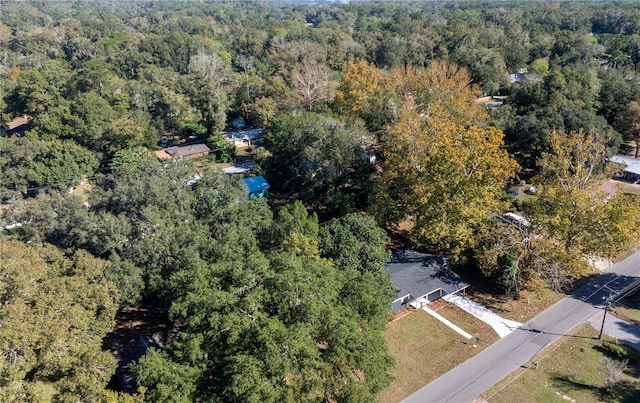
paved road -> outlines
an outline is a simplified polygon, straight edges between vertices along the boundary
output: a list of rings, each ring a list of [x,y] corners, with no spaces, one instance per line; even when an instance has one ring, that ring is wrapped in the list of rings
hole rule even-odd
[[[602,309],[608,298],[615,295],[640,279],[640,251],[614,266],[569,296],[555,304],[509,335],[499,340],[475,356],[461,364],[405,399],[404,402],[418,402],[422,403],[451,402],[459,403],[470,402],[536,355],[542,349],[580,323],[590,320],[595,315],[602,314]]]

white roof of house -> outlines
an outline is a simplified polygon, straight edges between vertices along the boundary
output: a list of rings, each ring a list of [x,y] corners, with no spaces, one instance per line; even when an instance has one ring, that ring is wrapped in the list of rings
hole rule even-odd
[[[611,161],[614,162],[627,165],[623,171],[640,175],[640,160],[630,157],[618,155],[614,155],[616,156],[611,157]]]
[[[262,138],[266,135],[266,129],[257,128],[248,130],[227,133],[223,135],[223,138],[229,142],[233,142],[236,140],[254,140]]]
[[[250,170],[256,166],[256,165],[255,161],[249,161],[247,162],[235,165],[231,167],[223,168],[223,172],[227,174],[237,174],[244,173]]]
[[[503,216],[507,218],[509,220],[513,222],[521,225],[524,227],[530,227],[530,222],[524,217],[515,213],[511,212],[506,212]]]

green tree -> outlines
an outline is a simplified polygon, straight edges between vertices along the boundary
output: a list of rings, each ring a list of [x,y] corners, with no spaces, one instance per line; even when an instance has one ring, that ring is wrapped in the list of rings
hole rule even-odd
[[[5,329],[0,334],[0,349],[2,356],[0,363],[0,376],[3,386],[0,390],[0,399],[8,401],[40,400],[53,397],[60,401],[97,401],[115,369],[116,362],[110,353],[101,350],[102,337],[113,326],[117,306],[111,296],[117,292],[111,283],[104,278],[105,262],[93,258],[85,251],[78,251],[68,257],[51,245],[26,245],[22,243],[5,241],[1,245],[0,265],[3,269],[3,275],[0,281],[0,292],[3,302],[0,311]]]
[[[197,368],[192,368],[174,363],[166,359],[165,354],[153,349],[152,349],[135,364],[133,368],[136,377],[136,381],[139,385],[148,386],[145,392],[145,400],[157,402],[192,402],[196,389],[196,376],[199,374]]]
[[[153,161],[156,159],[155,155],[147,149],[143,147],[136,147],[134,148],[128,148],[119,150],[115,153],[110,166],[112,170],[117,172],[126,171],[135,171],[141,163]]]
[[[182,340],[171,347],[171,352],[165,359],[181,364],[175,375],[193,370],[198,388],[192,398],[252,401],[284,401],[371,400],[389,381],[387,370],[391,364],[381,333],[385,326],[389,304],[381,311],[373,309],[371,317],[362,314],[342,297],[349,293],[360,294],[390,287],[390,281],[376,284],[363,274],[360,281],[346,282],[346,278],[354,278],[358,270],[343,271],[319,256],[317,216],[308,214],[300,202],[282,209],[273,225],[271,248],[266,256],[260,252],[256,238],[238,227],[228,228],[208,255],[221,258],[215,263],[194,265],[179,276],[181,295],[174,301],[170,312],[186,326]],[[218,245],[225,240],[242,243],[242,260],[221,253]],[[153,367],[162,368],[177,368],[165,363]]]
[[[635,144],[635,159],[640,155],[640,103],[633,101],[626,106],[626,109],[620,116],[616,117],[615,125],[622,134],[624,139],[628,141],[633,141]]]
[[[303,199],[324,193],[328,190],[337,188],[345,179],[349,170],[361,161],[362,147],[370,142],[371,137],[359,122],[349,122],[313,113],[294,113],[280,116],[275,122],[265,141],[265,146],[272,155],[265,163],[266,172],[276,185],[286,189],[297,189]]]
[[[78,96],[72,107],[72,112],[77,118],[75,132],[75,140],[79,143],[96,150],[102,151],[105,147],[105,141],[106,133],[112,123],[116,118],[116,114],[109,102],[100,96],[96,92],[92,92],[83,93]]]
[[[352,213],[330,221],[320,228],[319,236],[321,256],[331,260],[336,267],[344,272],[346,278],[342,291],[343,299],[363,316],[371,320],[383,318],[385,314],[389,312],[389,302],[395,298],[396,291],[391,282],[390,275],[383,270],[383,265],[391,259],[391,252],[386,248],[390,240],[383,229],[378,226],[373,217]]]
[[[79,181],[83,176],[92,174],[98,166],[98,161],[90,151],[70,141],[48,140],[40,140],[30,137],[14,138],[0,138],[0,168],[3,173],[0,183],[0,191],[5,199],[16,197],[18,191],[24,191],[28,188],[49,187],[58,190],[65,190]]]
[[[243,103],[242,109],[247,116],[249,120],[257,126],[265,128],[269,128],[276,115],[278,106],[276,101],[270,97],[260,97],[249,103]]]

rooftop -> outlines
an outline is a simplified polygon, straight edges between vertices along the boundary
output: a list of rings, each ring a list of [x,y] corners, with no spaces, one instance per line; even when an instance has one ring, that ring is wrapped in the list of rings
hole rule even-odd
[[[469,286],[469,285],[450,269],[445,259],[441,256],[426,254],[408,250],[398,250],[393,251],[392,260],[385,265],[384,269],[391,275],[393,284],[398,290],[397,298],[401,298],[410,294],[411,299],[422,297],[434,291],[442,289],[444,294],[454,293]],[[392,312],[400,308],[395,303]]]
[[[269,189],[270,186],[263,176],[254,176],[256,177],[244,178],[244,182],[248,189],[249,193],[253,193]]]
[[[167,160],[172,159],[172,157],[169,153],[164,150],[157,150],[153,152],[155,153],[155,154],[159,160]]]
[[[616,155],[610,158],[612,162],[614,162],[627,165],[624,171],[639,175],[640,175],[640,160],[630,157],[620,155]]]
[[[229,142],[233,142],[236,140],[244,140],[242,139],[251,140],[255,140],[259,139],[264,138],[266,134],[266,130],[259,128],[255,128],[257,129],[253,129],[235,132],[231,132],[223,135],[224,139]]]
[[[227,174],[238,174],[247,172],[255,167],[256,165],[255,161],[248,161],[243,163],[242,163],[229,167],[223,169],[223,172]]]
[[[170,147],[163,150],[171,155],[176,156],[188,156],[196,154],[207,153],[211,152],[208,146],[204,144],[194,144],[190,145],[177,147]]]

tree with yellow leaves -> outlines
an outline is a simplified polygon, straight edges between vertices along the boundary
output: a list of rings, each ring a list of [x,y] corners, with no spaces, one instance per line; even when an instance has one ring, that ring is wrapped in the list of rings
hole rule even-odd
[[[393,70],[389,83],[404,101],[404,109],[398,121],[389,127],[383,139],[381,170],[377,178],[373,207],[378,217],[388,223],[397,223],[409,218],[412,223],[410,237],[414,244],[456,254],[474,245],[476,229],[491,217],[491,212],[504,208],[500,197],[505,183],[515,175],[517,165],[502,147],[503,132],[495,128],[480,126],[485,112],[474,103],[475,98],[467,71],[448,62],[435,62],[429,70],[412,69]]]
[[[356,116],[360,114],[368,100],[374,96],[380,89],[379,85],[380,75],[378,70],[373,63],[369,63],[363,59],[352,60],[347,61],[345,69],[345,73],[337,89],[335,97],[335,102],[339,109],[349,116]]]
[[[553,131],[550,137],[551,151],[543,155],[539,163],[541,174],[536,181],[540,184],[539,207],[536,212],[547,234],[547,238],[553,238],[566,250],[572,249],[581,251],[580,256],[587,254],[595,254],[608,257],[628,248],[637,239],[640,209],[636,200],[631,200],[632,197],[619,192],[613,194],[602,191],[602,184],[617,173],[621,167],[607,163],[606,140],[599,138],[599,132],[569,132]]]
[[[476,100],[481,91],[479,87],[471,83],[471,77],[467,69],[447,60],[433,60],[428,69],[416,68],[410,66],[393,68],[384,82],[384,87],[393,89],[401,99],[410,100],[425,122],[431,127],[437,128],[441,124],[447,125],[451,123],[467,127],[473,125],[486,125],[488,115],[485,109],[477,104]]]
[[[602,191],[602,184],[615,174],[617,167],[607,163],[606,143],[597,132],[569,132],[555,131],[550,134],[550,149],[539,161],[540,174],[535,179],[537,195],[524,204],[526,218],[532,224],[514,234],[514,222],[496,222],[493,228],[487,230],[480,236],[483,240],[477,254],[477,259],[484,272],[501,280],[508,291],[517,293],[522,287],[543,284],[557,291],[565,289],[575,279],[589,273],[594,269],[588,264],[591,257],[611,257],[627,249],[640,239],[640,205],[636,196],[626,195],[621,192],[613,193]]]

